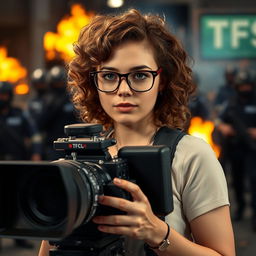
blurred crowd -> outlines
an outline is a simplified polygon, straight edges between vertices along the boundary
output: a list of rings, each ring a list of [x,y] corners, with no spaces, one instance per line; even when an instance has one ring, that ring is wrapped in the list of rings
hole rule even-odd
[[[195,76],[194,80],[197,87],[196,93],[190,104],[192,116],[198,116],[206,120],[211,120],[214,124],[214,129],[212,134],[212,138],[215,144],[219,145],[221,151],[220,152],[219,160],[225,173],[230,175],[231,179],[231,185],[234,192],[235,206],[234,212],[233,221],[241,221],[245,216],[245,211],[249,206],[251,214],[251,223],[252,231],[256,232],[256,159],[255,155],[256,151],[256,98],[255,94],[256,78],[253,70],[246,68],[238,68],[231,66],[227,66],[223,73],[223,77],[225,82],[223,85],[219,86],[215,93],[215,97],[210,99],[200,93],[199,78]],[[249,200],[246,195],[249,194]]]
[[[31,87],[33,91],[29,100],[24,108],[16,107],[14,103],[14,85],[6,81],[0,81],[0,160],[30,160],[34,161],[47,160],[55,160],[64,156],[62,152],[55,151],[53,147],[53,141],[61,137],[66,137],[64,130],[65,125],[78,122],[78,120],[69,96],[66,90],[67,79],[65,67],[60,66],[55,66],[48,70],[42,69],[35,69],[31,76]],[[14,240],[16,246],[26,248],[32,248],[33,244],[28,241],[19,239]]]
[[[209,120],[213,122],[215,127],[212,136],[213,140],[221,149],[219,159],[225,173],[230,173],[235,199],[235,213],[232,217],[235,222],[243,219],[247,206],[251,209],[252,230],[256,232],[256,108],[256,98],[255,94],[256,78],[251,70],[227,66],[222,75],[225,82],[223,85],[216,87],[215,96],[210,98],[201,92],[200,76],[194,74],[194,82],[197,89],[189,105],[192,117],[200,117],[204,120]],[[60,66],[54,66],[48,70],[40,68],[33,71],[30,78],[32,92],[25,108],[14,107],[14,85],[6,81],[0,81],[0,160],[30,160],[34,161],[45,160],[54,160],[65,156],[53,149],[53,141],[61,137],[66,137],[63,127],[68,124],[80,122],[78,117],[70,100],[70,95],[66,92],[67,79],[65,67]],[[24,240],[15,240],[16,246],[30,247],[29,242]],[[245,195],[248,191],[250,195],[250,202]]]
[[[67,79],[65,67],[59,66],[53,66],[50,70],[38,69],[34,70],[31,76],[31,87],[33,91],[29,100],[24,108],[18,108],[13,105],[13,85],[5,81],[0,81],[0,160],[55,160],[62,156],[53,149],[53,141],[60,137],[64,137],[64,126],[72,123],[76,123],[78,120],[69,96],[66,90]]]

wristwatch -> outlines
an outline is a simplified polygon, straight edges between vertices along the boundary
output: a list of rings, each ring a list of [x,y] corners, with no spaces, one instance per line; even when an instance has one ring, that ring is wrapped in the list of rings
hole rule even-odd
[[[160,251],[164,251],[170,244],[170,242],[168,238],[166,239],[164,239],[158,247],[157,249]]]
[[[148,245],[149,248],[152,249],[158,249],[160,251],[164,251],[170,244],[170,240],[168,239],[170,231],[170,227],[169,227],[168,223],[166,223],[167,225],[167,233],[165,237],[161,243],[158,245],[160,246],[152,247]]]

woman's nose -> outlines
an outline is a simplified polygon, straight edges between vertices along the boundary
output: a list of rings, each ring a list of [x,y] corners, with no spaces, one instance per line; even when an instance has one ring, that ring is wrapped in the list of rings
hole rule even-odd
[[[118,90],[118,94],[121,95],[128,95],[132,94],[132,91],[130,87],[126,78],[124,77],[122,77],[120,83]]]

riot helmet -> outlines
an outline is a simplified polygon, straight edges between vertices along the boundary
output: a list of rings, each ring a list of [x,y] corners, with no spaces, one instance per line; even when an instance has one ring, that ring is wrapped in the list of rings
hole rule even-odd
[[[49,88],[48,87],[46,79],[46,73],[45,69],[41,68],[38,68],[34,70],[31,75],[31,84],[36,91],[41,94],[42,93],[47,92],[45,91]]]
[[[236,87],[243,84],[253,84],[253,81],[251,76],[249,72],[247,71],[241,70],[243,71],[239,71],[236,75],[234,81],[234,82],[236,86]]]
[[[67,78],[67,74],[66,69],[62,66],[54,66],[48,71],[47,76],[47,81],[52,90],[65,90],[66,88]]]
[[[237,92],[239,97],[243,99],[249,99],[253,97],[254,97],[254,85],[253,80],[249,72],[244,70],[238,72],[234,80],[235,88]]]
[[[0,110],[1,110],[10,106],[13,96],[13,86],[10,82],[6,81],[0,81]]]
[[[238,72],[237,68],[233,67],[235,66],[227,65],[224,72],[225,80],[226,81],[228,85],[232,85],[236,76]]]

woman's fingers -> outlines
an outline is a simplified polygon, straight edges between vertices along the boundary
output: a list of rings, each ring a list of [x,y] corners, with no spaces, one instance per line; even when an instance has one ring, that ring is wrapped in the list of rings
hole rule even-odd
[[[99,224],[98,229],[101,231],[106,233],[115,234],[123,235],[133,237],[139,239],[136,234],[136,232],[132,232],[131,227],[127,226],[114,226],[100,225]]]
[[[103,205],[115,208],[128,213],[129,214],[134,215],[138,215],[142,214],[146,207],[145,204],[143,204],[139,202],[134,202],[121,198],[109,196],[100,196],[99,198],[99,202],[102,206]]]
[[[143,201],[147,202],[148,200],[147,198],[138,185],[129,181],[117,178],[113,178],[115,179],[113,181],[115,185],[129,192],[131,192],[130,193],[135,201]]]
[[[133,205],[131,201],[121,198],[109,196],[99,196],[99,203],[102,205],[113,207],[126,212],[128,211],[128,209],[132,208]]]
[[[124,180],[115,178],[114,180],[114,184],[123,189],[127,191],[132,195],[133,201],[129,201],[129,200],[122,198],[110,196],[99,196],[99,203],[103,205],[113,207],[126,212],[133,215],[137,214],[138,215],[144,214],[147,209],[150,209],[150,205],[147,198],[141,190],[138,185],[135,184],[131,182]]]
[[[93,222],[100,225],[98,225],[98,229],[103,232],[129,236],[138,239],[143,239],[146,235],[147,233],[145,229],[145,222],[139,217],[130,216],[124,215],[114,215],[110,216],[98,216],[93,218]]]
[[[137,218],[126,215],[111,215],[107,216],[97,216],[93,218],[93,222],[97,224],[108,225],[121,226],[119,225],[126,226],[134,226],[138,225],[138,223]]]

